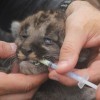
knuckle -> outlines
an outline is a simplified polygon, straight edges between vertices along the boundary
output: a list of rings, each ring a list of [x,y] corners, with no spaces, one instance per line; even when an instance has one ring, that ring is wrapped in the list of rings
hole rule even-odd
[[[60,57],[59,60],[67,60],[65,59],[69,60],[67,59],[71,60],[70,59],[74,62],[76,62],[73,60],[77,60],[79,56],[80,51],[76,49],[78,48],[75,48],[74,43],[70,42],[71,41],[66,41],[66,44],[65,42],[61,49],[60,53]]]
[[[64,54],[63,53],[69,54],[67,53],[73,53],[75,50],[72,44],[73,43],[69,41],[65,41],[67,42],[62,46],[60,53]]]
[[[31,84],[27,82],[26,83],[24,88],[24,92],[30,92],[28,91],[32,90],[32,84]]]

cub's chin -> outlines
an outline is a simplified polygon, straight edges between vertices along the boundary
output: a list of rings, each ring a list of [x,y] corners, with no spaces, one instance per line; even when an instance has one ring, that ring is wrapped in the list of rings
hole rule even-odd
[[[19,64],[20,68],[20,72],[24,74],[37,74],[44,73],[48,72],[48,67],[44,65],[37,61],[21,61]]]

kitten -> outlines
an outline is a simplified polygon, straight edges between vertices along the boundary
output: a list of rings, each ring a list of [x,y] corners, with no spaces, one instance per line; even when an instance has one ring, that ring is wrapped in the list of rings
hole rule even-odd
[[[31,16],[30,16],[23,21],[21,22],[13,22],[12,25],[11,29],[13,34],[17,37],[15,42],[17,45],[18,46],[17,53],[18,62],[20,67],[20,72],[26,74],[37,74],[41,73],[48,72],[48,70],[47,66],[44,65],[39,62],[39,60],[43,59],[47,59],[53,62],[55,62],[59,60],[59,57],[60,49],[64,40],[65,34],[65,23],[66,17],[62,11],[39,11],[39,12]],[[95,91],[92,89],[88,87],[84,87],[81,91],[77,86],[72,87],[68,87],[61,84],[57,82],[52,80],[49,80],[42,85],[41,86],[35,95],[32,100],[95,100]],[[80,54],[78,62],[76,66],[76,68],[86,68],[86,67],[89,63],[91,59],[95,57],[97,50],[87,48],[89,49],[83,49]]]
[[[39,60],[43,59],[47,59],[53,62],[54,62],[58,61],[59,57],[60,49],[62,45],[65,35],[65,23],[66,17],[63,12],[59,11],[48,11],[46,12],[40,11],[34,15],[27,18],[25,20],[20,23],[21,22],[13,22],[12,25],[11,29],[13,34],[17,35],[15,36],[17,37],[15,42],[17,45],[18,46],[17,53],[18,60],[20,64],[20,71],[22,71],[22,73],[26,74],[38,74],[42,72],[47,72],[47,70],[48,70],[46,66],[42,65],[42,68],[41,65],[39,62]],[[98,50],[91,48],[93,49],[84,49],[81,51],[79,59],[77,64],[77,68],[82,68],[86,67],[89,62],[89,60],[93,58],[95,55],[97,51]],[[27,72],[28,69],[29,71],[31,67],[32,68],[31,71],[28,73]],[[36,66],[33,65],[37,64],[36,65]],[[33,69],[34,67],[34,70],[32,70]],[[31,72],[32,71],[34,72]]]
[[[44,65],[39,62],[39,60],[43,59],[47,59],[53,62],[55,62],[59,60],[59,57],[60,49],[63,43],[65,35],[65,23],[66,17],[63,11],[58,10],[60,11],[40,11],[35,14],[31,16],[30,16],[21,22],[18,22],[16,21],[12,23],[11,28],[13,35],[16,39],[15,42],[17,44],[18,48],[16,54],[16,58],[15,60],[14,56],[6,59],[0,60],[0,71],[7,72],[8,74],[11,70],[13,66],[11,66],[11,63],[17,59],[17,61],[19,65],[19,70],[21,73],[28,74],[36,74],[48,72],[48,70],[47,66]],[[84,87],[81,91],[77,86],[69,87],[65,86],[55,81],[48,79],[48,81],[47,81],[43,84],[41,86],[34,96],[33,96],[32,100],[95,100],[95,92],[92,88],[86,87]],[[89,48],[87,49],[83,49],[80,54],[78,62],[76,66],[76,68],[86,68],[89,63],[96,55],[98,50],[97,49]],[[6,66],[8,67],[3,67]]]

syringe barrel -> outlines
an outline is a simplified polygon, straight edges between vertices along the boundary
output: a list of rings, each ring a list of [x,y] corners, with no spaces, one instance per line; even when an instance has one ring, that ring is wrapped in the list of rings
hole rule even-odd
[[[65,74],[72,78],[78,81],[79,82],[83,83],[85,86],[85,84],[95,89],[97,89],[97,85],[94,84],[85,79],[77,74],[76,74],[72,72],[67,72],[69,73]]]
[[[82,81],[83,79],[83,78],[76,74],[72,72],[68,72],[66,75],[78,81]]]
[[[97,85],[94,84],[88,81],[88,80],[83,77],[82,77],[77,74],[73,72],[69,72],[65,75],[68,76],[74,79],[80,83],[83,83],[85,86],[85,84],[95,89],[97,89]],[[39,62],[44,63],[42,64],[46,65],[52,68],[52,69],[56,69],[57,67],[57,65],[47,60],[43,60]]]

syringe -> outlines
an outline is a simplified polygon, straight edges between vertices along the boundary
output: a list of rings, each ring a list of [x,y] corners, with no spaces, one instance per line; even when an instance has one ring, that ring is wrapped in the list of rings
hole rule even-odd
[[[92,82],[88,81],[89,77],[82,77],[77,74],[73,72],[69,72],[65,75],[68,76],[76,80],[77,82],[78,80],[78,85],[81,90],[83,88],[85,84],[95,89],[97,89],[97,85],[93,84]],[[56,69],[57,67],[58,66],[50,61],[46,60],[40,60],[41,63],[47,66],[53,68],[51,69]]]

